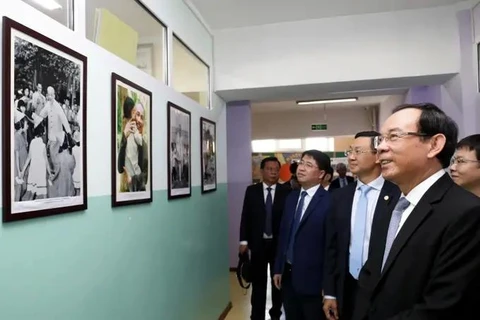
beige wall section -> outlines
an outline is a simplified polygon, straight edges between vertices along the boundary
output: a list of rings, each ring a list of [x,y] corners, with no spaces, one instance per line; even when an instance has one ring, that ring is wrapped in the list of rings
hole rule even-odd
[[[354,137],[353,135],[351,136],[336,136],[334,139],[334,146],[335,152],[341,152],[347,150],[353,142],[354,141]]]

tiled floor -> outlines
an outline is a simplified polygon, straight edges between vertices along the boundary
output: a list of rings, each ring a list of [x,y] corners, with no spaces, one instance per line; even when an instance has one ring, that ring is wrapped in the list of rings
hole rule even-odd
[[[233,306],[226,318],[226,320],[250,320],[250,300],[251,288],[247,291],[240,287],[235,273],[231,272],[230,275],[230,295],[231,301]],[[268,312],[271,306],[271,297],[270,290],[268,290],[267,295],[266,320],[270,319]],[[284,314],[280,320],[285,320]],[[270,286],[270,282],[268,285]]]

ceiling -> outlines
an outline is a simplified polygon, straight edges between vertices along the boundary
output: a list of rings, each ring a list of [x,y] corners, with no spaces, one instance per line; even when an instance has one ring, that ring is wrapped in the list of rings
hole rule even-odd
[[[251,106],[252,113],[262,113],[281,112],[296,111],[294,112],[310,111],[314,109],[322,109],[326,106],[328,108],[341,108],[364,107],[369,107],[378,105],[389,97],[389,95],[379,95],[377,96],[371,96],[359,97],[357,101],[355,102],[337,103],[331,104],[301,105],[297,105],[295,101],[262,102],[252,103]]]
[[[207,0],[190,0],[205,20],[211,29],[222,29],[243,27],[291,21],[307,20],[346,15],[352,15],[383,12],[411,9],[416,9],[455,4],[467,0],[294,0]]]

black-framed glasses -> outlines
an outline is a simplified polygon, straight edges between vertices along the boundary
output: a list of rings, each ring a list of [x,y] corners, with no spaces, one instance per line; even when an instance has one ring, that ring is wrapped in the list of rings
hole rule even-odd
[[[386,142],[390,141],[391,142],[395,142],[399,140],[408,136],[424,137],[428,137],[432,135],[430,135],[425,133],[417,132],[392,132],[386,135],[378,136],[374,137],[374,148],[376,149],[379,147],[381,143],[385,141]]]
[[[453,156],[451,159],[450,164],[451,165],[457,164],[458,165],[462,165],[468,163],[480,163],[480,161],[478,160],[465,159],[465,158]]]

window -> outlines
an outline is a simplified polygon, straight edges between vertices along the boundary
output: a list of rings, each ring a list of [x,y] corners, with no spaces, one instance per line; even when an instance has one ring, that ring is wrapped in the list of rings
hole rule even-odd
[[[320,150],[324,152],[334,151],[334,138],[330,137],[316,137],[314,138],[307,138],[305,139],[304,148],[305,150],[314,149]]]
[[[253,140],[252,143],[252,152],[258,153],[261,152],[275,152],[276,150],[276,140]]]
[[[172,84],[173,88],[194,100],[206,108],[210,108],[210,84],[209,67],[184,44],[184,43],[174,35],[172,47],[172,57],[173,61],[172,70]]]
[[[277,140],[277,145],[279,150],[294,150],[301,149],[302,147],[302,140],[300,139],[280,139],[282,140]]]
[[[136,66],[143,71],[149,74],[157,79],[166,83],[167,68],[166,57],[166,28],[141,2],[134,0],[86,0],[86,32],[87,38],[114,54]]]
[[[74,29],[73,12],[73,0],[21,0],[30,5],[48,16],[69,28],[73,30]]]

